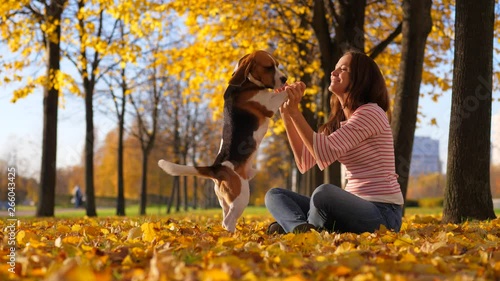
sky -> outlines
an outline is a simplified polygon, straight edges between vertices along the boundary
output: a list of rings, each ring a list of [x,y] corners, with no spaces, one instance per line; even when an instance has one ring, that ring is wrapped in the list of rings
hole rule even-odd
[[[0,88],[0,119],[2,123],[0,134],[0,159],[12,162],[15,156],[18,172],[24,176],[39,178],[41,155],[41,147],[43,124],[43,102],[42,93],[36,92],[25,98],[18,101],[14,104],[10,102],[13,93],[5,89]],[[84,147],[85,129],[85,111],[83,98],[69,95],[65,95],[62,101],[63,106],[58,111],[58,136],[57,167],[65,167],[80,164]],[[415,134],[417,136],[426,136],[439,141],[440,151],[440,158],[443,164],[443,172],[446,171],[449,119],[451,108],[451,93],[445,93],[436,104],[427,97],[420,98],[419,103],[422,115]],[[493,106],[492,142],[494,146],[492,152],[492,160],[496,163],[500,163],[500,102],[494,101]],[[116,120],[113,114],[105,114],[101,112],[96,114],[95,123],[97,140],[102,141],[108,132],[116,128]],[[431,126],[429,121],[433,118],[437,118],[438,126]],[[498,92],[493,94],[498,97]]]
[[[34,93],[23,99],[18,100],[15,104],[10,102],[13,94],[3,90],[0,96],[0,119],[2,123],[0,134],[0,159],[6,160],[11,164],[15,157],[18,173],[30,177],[39,178],[41,159],[41,151],[43,127],[43,93]],[[85,107],[83,98],[74,96],[66,95],[63,100],[58,112],[57,168],[76,165],[82,163],[82,153],[84,149],[85,129]],[[95,118],[96,140],[99,141],[103,140],[108,132],[116,127],[116,120],[113,113],[107,114],[97,113]]]

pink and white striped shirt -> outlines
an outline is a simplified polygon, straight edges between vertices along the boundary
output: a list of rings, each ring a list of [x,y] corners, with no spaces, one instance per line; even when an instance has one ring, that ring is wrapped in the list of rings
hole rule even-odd
[[[397,204],[402,205],[404,201],[397,178],[398,176],[395,171],[395,164],[392,132],[385,112],[375,103],[369,103],[358,107],[349,119],[341,123],[341,127],[329,135],[314,133],[313,140],[314,156],[309,151],[304,144],[301,158],[296,160],[299,170],[302,174],[317,164],[321,171],[336,160],[345,165],[347,183],[345,190],[362,198],[369,201]]]

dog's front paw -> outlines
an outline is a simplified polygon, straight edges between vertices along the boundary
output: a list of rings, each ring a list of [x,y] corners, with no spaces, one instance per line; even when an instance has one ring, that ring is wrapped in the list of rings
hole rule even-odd
[[[257,169],[251,168],[250,168],[247,174],[248,174],[248,180],[250,180],[254,178],[258,171]]]

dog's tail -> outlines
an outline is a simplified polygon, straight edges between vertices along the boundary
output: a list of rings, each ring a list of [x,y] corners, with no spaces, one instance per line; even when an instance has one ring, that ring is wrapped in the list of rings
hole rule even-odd
[[[212,166],[208,166],[198,167],[193,166],[181,165],[166,161],[162,159],[158,161],[158,166],[162,169],[167,173],[173,176],[198,176],[213,179],[220,181],[228,180],[231,176],[238,176],[232,169],[226,166],[220,164]]]
[[[158,161],[158,166],[162,169],[167,173],[173,176],[202,176],[195,167],[191,166],[183,165],[181,165],[166,161],[162,159]]]

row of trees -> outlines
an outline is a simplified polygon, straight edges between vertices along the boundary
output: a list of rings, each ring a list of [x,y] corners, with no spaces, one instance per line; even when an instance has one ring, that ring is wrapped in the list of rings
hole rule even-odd
[[[489,182],[489,154],[484,145],[478,156],[474,144],[479,139],[489,140],[491,121],[494,0],[482,0],[481,5],[458,0],[454,8],[449,0],[368,1],[364,0],[340,1],[313,0],[297,1],[284,0],[256,1],[242,5],[229,1],[121,1],[116,4],[102,0],[54,0],[36,1],[22,0],[4,5],[0,22],[3,42],[7,42],[14,55],[2,59],[2,65],[6,71],[5,82],[15,82],[23,85],[13,93],[13,101],[32,93],[37,88],[44,88],[44,133],[39,204],[36,215],[53,216],[54,199],[58,96],[63,93],[81,95],[85,100],[86,123],[85,168],[85,188],[87,196],[87,215],[96,216],[94,197],[95,190],[94,100],[107,95],[114,102],[118,129],[118,195],[117,214],[124,215],[124,190],[123,145],[127,112],[132,112],[130,135],[136,135],[142,152],[141,181],[141,213],[145,212],[149,155],[154,148],[160,130],[168,131],[169,140],[162,149],[181,163],[207,163],[205,157],[210,155],[191,145],[208,139],[196,118],[206,118],[207,108],[216,108],[215,117],[220,117],[223,92],[235,61],[245,53],[258,48],[271,49],[286,67],[291,76],[311,86],[301,105],[307,120],[314,127],[323,122],[328,110],[330,73],[343,51],[352,48],[363,50],[379,63],[395,96],[392,125],[395,139],[396,165],[402,190],[406,196],[410,163],[421,85],[432,89],[431,95],[437,99],[441,92],[453,87],[452,123],[450,133],[450,155],[445,207],[445,221],[459,221],[467,217],[483,219],[494,217]],[[287,182],[300,192],[309,194],[313,187],[324,181],[340,184],[340,167],[333,164],[324,174],[315,169],[302,176],[289,164]],[[453,59],[454,65],[453,82],[444,69]],[[179,196],[180,180],[175,178],[171,196]],[[45,74],[30,71],[37,62],[47,70]],[[464,169],[475,172],[469,179],[460,179]],[[455,55],[448,54],[454,38]],[[461,132],[474,132],[474,139],[469,138]],[[466,40],[470,34],[478,40]],[[456,21],[453,26],[453,7]],[[160,122],[160,116],[169,117]],[[475,155],[472,159],[462,155]],[[160,129],[160,124],[170,125]],[[480,52],[482,56],[471,55]]]
[[[261,152],[260,171],[251,183],[251,197],[250,204],[257,205],[264,205],[263,199],[266,191],[272,187],[287,187],[291,186],[289,173],[293,158],[288,161],[282,160],[292,156],[282,147],[285,141],[281,135],[272,135],[266,141]],[[118,130],[111,130],[96,151],[95,166],[96,170],[95,193],[96,198],[114,198],[118,197],[117,182],[117,148]],[[217,207],[218,205],[214,196],[212,181],[203,179],[188,177],[185,186],[182,178],[181,183],[185,187],[173,198],[172,207],[177,211],[183,209],[194,208]],[[141,175],[141,163],[135,159],[140,159],[142,154],[139,141],[130,134],[124,141],[124,197],[129,201],[137,202],[140,197]],[[170,196],[174,183],[160,170],[156,168],[155,157],[162,158],[167,157],[165,150],[160,147],[156,147],[151,151],[155,158],[151,157],[148,164],[148,200],[155,204],[164,204],[166,198]],[[416,200],[428,198],[443,198],[446,181],[446,175],[439,173],[433,173],[411,176],[409,177],[407,200]],[[56,194],[60,196],[59,201],[63,204],[70,205],[69,198],[72,194],[75,185],[81,185],[84,181],[84,162],[82,158],[82,162],[74,166],[57,169]],[[38,182],[34,179],[17,175],[17,190],[16,198],[21,202],[38,202]],[[492,198],[500,198],[500,165],[491,165],[490,176]],[[162,145],[169,136],[165,133],[160,132],[158,136],[158,144]],[[0,189],[0,201],[6,201],[7,193],[5,189]],[[0,178],[0,186],[7,187],[8,178]],[[5,161],[0,161],[0,169],[7,169],[8,165]]]
[[[288,162],[282,160],[290,156],[285,151],[266,146],[262,155],[265,159],[256,177],[252,182],[250,204],[262,206],[265,193],[271,187],[280,187],[291,186],[287,172],[292,161]],[[95,197],[114,198],[118,197],[116,140],[118,135],[117,129],[109,132],[104,143],[98,148],[95,166],[96,170]],[[173,198],[172,206],[178,211],[181,209],[214,207],[218,206],[215,198],[211,181],[197,178],[189,177],[186,183],[186,189],[181,190],[178,197]],[[137,201],[140,196],[141,177],[139,161],[132,161],[141,157],[141,151],[139,143],[136,138],[130,137],[125,140],[124,151],[124,197],[129,201]],[[446,175],[438,173],[415,175],[409,178],[407,200],[416,200],[430,198],[442,198],[446,184]],[[84,182],[84,167],[83,163],[69,167],[61,168],[57,170],[56,198],[60,203],[70,205],[69,198],[72,194],[74,186]],[[154,161],[150,159],[148,171],[148,198],[154,198],[150,203],[159,204],[164,204],[172,189],[172,181],[165,177],[161,171],[156,168]],[[35,179],[17,175],[16,199],[21,203],[38,201],[38,192],[39,184]],[[491,191],[493,198],[500,198],[500,165],[492,165],[491,170]],[[5,188],[0,190],[0,201],[7,202],[7,193]],[[152,153],[160,157],[166,157],[164,150],[154,148]],[[0,186],[7,187],[8,178],[0,178]],[[7,169],[7,162],[0,161],[0,169]],[[273,139],[272,142],[279,143],[280,139]]]

